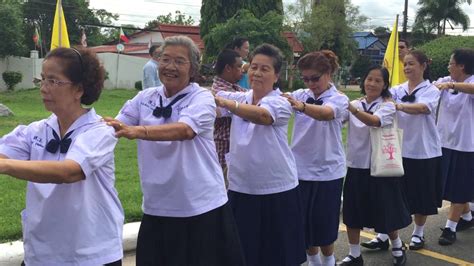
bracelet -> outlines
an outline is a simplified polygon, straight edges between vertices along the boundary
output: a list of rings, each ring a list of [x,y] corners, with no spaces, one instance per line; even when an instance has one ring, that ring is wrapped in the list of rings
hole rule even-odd
[[[145,137],[148,137],[148,130],[146,126],[142,126],[145,131]]]
[[[303,108],[300,112],[304,113],[305,111],[306,106],[305,102],[301,102],[303,103]]]
[[[239,102],[235,100],[234,101],[235,103],[234,112],[238,110],[239,106]]]

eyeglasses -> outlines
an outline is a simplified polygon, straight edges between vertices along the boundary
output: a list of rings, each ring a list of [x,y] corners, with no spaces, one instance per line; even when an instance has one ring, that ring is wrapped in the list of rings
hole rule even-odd
[[[64,81],[53,79],[35,78],[33,80],[34,85],[38,87],[41,87],[42,85],[47,86],[61,86],[67,84],[73,84],[73,82],[69,81]]]
[[[313,76],[309,77],[301,76],[301,79],[304,81],[302,82],[309,83],[310,81],[313,82],[318,82],[322,76],[322,75],[318,76]]]
[[[191,62],[181,58],[161,57],[159,60],[160,63],[164,66],[171,64],[173,62],[175,66],[176,66],[180,67],[185,65]]]
[[[407,47],[405,46],[400,46],[397,48],[401,49],[405,49]]]

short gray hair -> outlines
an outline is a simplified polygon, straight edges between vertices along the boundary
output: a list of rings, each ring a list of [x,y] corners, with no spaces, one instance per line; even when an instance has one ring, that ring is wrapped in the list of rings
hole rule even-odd
[[[200,63],[200,50],[193,41],[189,37],[182,35],[176,35],[178,36],[173,36],[165,38],[161,51],[163,52],[167,46],[183,46],[187,48],[189,52],[189,58],[191,66],[190,81],[195,81],[199,73]]]

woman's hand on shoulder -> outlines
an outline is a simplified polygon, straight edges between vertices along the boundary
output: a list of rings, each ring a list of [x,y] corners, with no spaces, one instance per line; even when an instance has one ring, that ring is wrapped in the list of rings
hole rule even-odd
[[[109,117],[104,117],[103,119],[106,123],[107,125],[112,127],[114,128],[116,137],[121,138],[119,137],[124,137],[128,139],[135,139],[137,138],[139,133],[137,129],[138,127],[133,126],[129,126],[116,119]]]
[[[301,112],[302,111],[304,111],[305,105],[303,102],[299,101],[294,98],[289,94],[287,93],[281,94],[281,96],[285,98],[286,98],[292,107],[294,109]]]

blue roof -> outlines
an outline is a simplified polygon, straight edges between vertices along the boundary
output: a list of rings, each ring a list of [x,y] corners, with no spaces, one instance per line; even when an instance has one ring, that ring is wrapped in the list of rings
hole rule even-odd
[[[354,32],[352,38],[357,42],[359,51],[360,50],[364,50],[366,49],[379,40],[373,33],[369,32]]]

